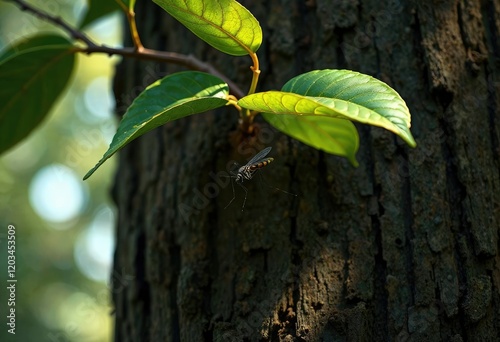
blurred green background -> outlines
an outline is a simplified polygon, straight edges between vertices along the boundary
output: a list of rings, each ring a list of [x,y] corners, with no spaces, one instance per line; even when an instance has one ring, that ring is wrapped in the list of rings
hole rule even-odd
[[[111,269],[114,241],[115,210],[109,195],[114,169],[114,159],[108,162],[88,180],[83,182],[82,177],[100,158],[107,148],[116,129],[116,120],[112,114],[114,106],[111,85],[115,65],[120,59],[101,55],[84,56],[77,55],[77,69],[65,93],[59,98],[50,115],[27,139],[0,157],[0,312],[1,322],[0,341],[108,341],[112,338],[113,319],[111,299]],[[51,25],[22,12],[12,4],[0,0],[0,49],[35,33],[62,32]],[[7,231],[9,223],[16,226],[16,336],[7,333]],[[96,41],[112,46],[120,46],[122,39],[121,14],[115,13],[92,24],[84,31]],[[60,16],[73,25],[77,25],[85,13],[87,1],[83,0],[29,1],[52,14]]]

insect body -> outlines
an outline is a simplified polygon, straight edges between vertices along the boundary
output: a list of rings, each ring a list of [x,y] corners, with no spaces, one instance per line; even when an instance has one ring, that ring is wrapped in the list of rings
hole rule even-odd
[[[256,171],[266,166],[274,160],[274,158],[266,158],[270,151],[271,151],[271,147],[267,147],[258,153],[245,165],[240,167],[236,173],[230,177],[235,179],[236,183],[245,190],[245,196],[242,209],[244,208],[246,201],[248,190],[242,184],[244,180],[251,180]],[[232,182],[231,182],[233,190],[233,197],[225,208],[226,208],[234,201],[235,197],[234,186]]]
[[[262,168],[266,166],[274,160],[274,158],[264,158],[270,151],[272,147],[267,147],[256,155],[245,165],[239,168],[237,173],[235,177],[236,182],[240,183],[244,180],[250,180],[258,169]]]

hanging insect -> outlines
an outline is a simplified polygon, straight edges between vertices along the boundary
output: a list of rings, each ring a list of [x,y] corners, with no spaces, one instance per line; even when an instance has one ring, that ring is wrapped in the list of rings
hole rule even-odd
[[[244,180],[251,180],[254,175],[256,171],[270,164],[275,158],[270,157],[266,158],[266,156],[271,152],[271,147],[267,147],[258,153],[243,166],[242,166],[230,177],[235,179],[236,183],[245,190],[245,195],[243,203],[242,210],[244,209],[247,197],[248,191],[246,187],[242,184]],[[233,182],[231,181],[233,192],[233,197],[230,202],[226,205],[225,209],[234,201],[235,197],[235,192]],[[296,196],[283,190],[273,187],[276,189],[289,194]]]

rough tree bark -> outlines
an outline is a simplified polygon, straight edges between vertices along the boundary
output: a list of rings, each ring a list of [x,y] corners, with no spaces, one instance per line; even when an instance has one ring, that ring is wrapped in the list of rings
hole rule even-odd
[[[260,1],[242,1],[262,24],[265,40],[258,53],[263,71],[259,89],[279,89],[289,78],[312,69],[345,68],[373,75],[394,87],[407,102],[412,114],[412,130],[419,147],[410,150],[401,140],[383,129],[360,126],[359,168],[352,168],[345,160],[316,151],[277,132],[261,121],[254,137],[236,135],[237,112],[225,109],[173,122],[139,139],[121,153],[114,192],[119,214],[114,270],[130,277],[112,294],[116,308],[115,341],[500,341],[500,279],[498,237],[500,222],[500,86],[500,2],[496,0],[470,1],[465,0],[419,1],[360,0]],[[138,27],[146,46],[192,54],[213,64],[245,89],[250,81],[249,58],[225,56],[202,42],[149,1],[137,1]],[[244,192],[236,186],[236,200],[225,210],[234,193],[226,178],[213,177],[231,161],[244,162],[263,146],[273,146],[274,163],[264,169],[264,182],[296,194],[297,198],[272,189],[257,180],[250,182],[246,208],[241,210]],[[139,90],[174,67],[127,60],[118,69],[114,87],[121,110]]]

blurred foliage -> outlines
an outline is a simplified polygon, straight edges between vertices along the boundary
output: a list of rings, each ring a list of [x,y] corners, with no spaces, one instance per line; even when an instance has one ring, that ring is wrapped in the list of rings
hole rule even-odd
[[[0,341],[107,341],[111,339],[113,318],[110,296],[110,274],[103,277],[91,273],[100,267],[109,271],[109,261],[100,254],[112,251],[113,245],[108,243],[113,209],[109,194],[114,166],[112,161],[89,181],[83,182],[82,177],[107,148],[116,129],[116,123],[112,115],[111,80],[117,58],[100,55],[84,56],[78,55],[77,69],[66,91],[53,108],[47,120],[24,141],[0,157],[0,302],[0,313],[2,324],[0,331]],[[42,32],[61,32],[56,28],[22,12],[14,5],[0,2],[0,49],[4,50],[10,44],[32,34]],[[7,281],[7,253],[6,249],[7,227],[10,223],[16,227],[16,336],[8,334],[6,326]],[[111,45],[119,45],[121,41],[121,28],[117,13],[86,27],[86,32],[97,41]],[[75,26],[85,15],[85,1],[68,0],[48,1],[30,1],[39,5],[47,11],[59,15]],[[84,200],[76,214],[63,222],[40,213],[41,208],[63,202],[71,202],[74,195]],[[33,189],[34,179],[41,169],[47,167],[56,182],[44,194],[36,194]],[[59,187],[57,181],[68,175],[77,180],[78,194]]]

